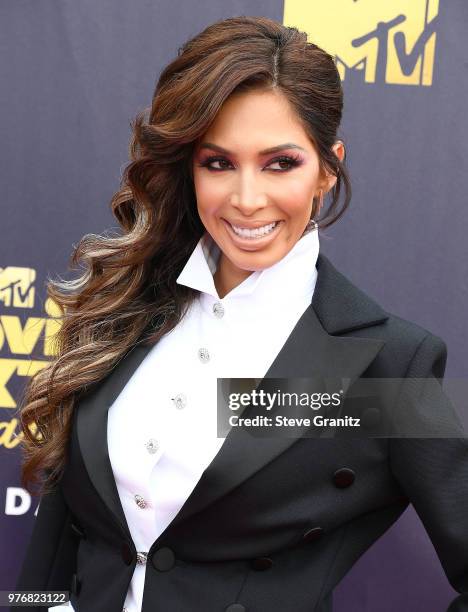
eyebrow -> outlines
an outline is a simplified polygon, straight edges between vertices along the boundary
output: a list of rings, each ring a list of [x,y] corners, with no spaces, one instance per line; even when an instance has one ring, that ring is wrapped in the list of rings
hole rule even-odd
[[[284,143],[276,146],[265,149],[259,152],[260,155],[265,155],[277,152],[286,149],[299,149],[305,152],[307,151],[298,145],[293,143]],[[200,145],[200,149],[210,149],[227,155],[231,155],[233,153],[228,150],[220,146],[213,143],[205,142]]]

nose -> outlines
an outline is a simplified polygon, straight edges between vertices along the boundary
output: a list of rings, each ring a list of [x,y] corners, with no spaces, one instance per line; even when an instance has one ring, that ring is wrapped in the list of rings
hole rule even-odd
[[[230,204],[239,211],[240,215],[247,217],[268,205],[268,196],[261,187],[261,182],[254,172],[245,171],[239,174],[231,195]]]

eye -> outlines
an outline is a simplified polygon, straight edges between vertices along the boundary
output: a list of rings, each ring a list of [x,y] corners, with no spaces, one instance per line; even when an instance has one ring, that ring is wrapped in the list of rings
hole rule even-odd
[[[225,164],[230,164],[230,162],[226,159],[222,157],[211,156],[211,157],[206,158],[204,161],[199,164],[199,167],[205,167],[210,170],[213,171],[221,171],[225,169],[227,169],[226,168],[221,165]],[[215,167],[211,165],[215,163],[219,163],[222,167]]]
[[[286,172],[302,164],[302,159],[299,157],[282,155],[272,160],[264,167],[269,168],[274,164],[279,164],[283,167],[271,169],[274,172]],[[233,166],[226,158],[218,156],[210,156],[200,163],[198,167],[206,167],[209,171],[219,172],[228,169]],[[218,164],[217,168],[212,164]]]
[[[292,156],[281,156],[276,158],[269,163],[268,166],[271,166],[271,164],[285,164],[288,166],[285,168],[283,167],[278,170],[274,169],[275,172],[284,172],[298,166],[302,163],[300,158]]]

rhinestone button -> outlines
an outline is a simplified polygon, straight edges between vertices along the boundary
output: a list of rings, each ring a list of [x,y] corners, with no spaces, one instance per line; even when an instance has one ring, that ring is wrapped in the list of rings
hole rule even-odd
[[[200,348],[198,351],[198,355],[200,360],[204,363],[206,363],[209,361],[210,357],[208,350],[209,349],[204,348]]]
[[[142,509],[147,507],[147,503],[142,496],[141,496],[137,494],[133,496],[135,497],[134,498],[136,503]]]
[[[142,565],[146,565],[147,561],[148,553],[139,551],[137,554],[136,560],[137,564]]]
[[[152,438],[145,443],[145,444],[147,451],[151,454],[153,454],[157,452],[159,448],[159,443],[156,439]]]
[[[174,403],[175,407],[178,409],[183,409],[187,404],[187,399],[185,395],[186,394],[181,393],[172,398],[171,398]]]
[[[218,318],[222,318],[224,315],[225,311],[223,306],[221,302],[215,302],[213,305],[213,311],[214,315]]]

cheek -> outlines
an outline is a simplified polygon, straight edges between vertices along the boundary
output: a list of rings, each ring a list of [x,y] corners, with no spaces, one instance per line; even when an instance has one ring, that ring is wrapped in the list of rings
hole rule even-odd
[[[197,201],[199,208],[210,209],[221,205],[225,196],[225,191],[222,186],[221,181],[215,181],[206,173],[194,172],[194,184]]]
[[[276,190],[275,196],[275,200],[278,206],[284,210],[290,217],[302,217],[309,214],[313,198],[315,192],[314,187],[311,182],[297,181],[291,181],[288,185]]]

